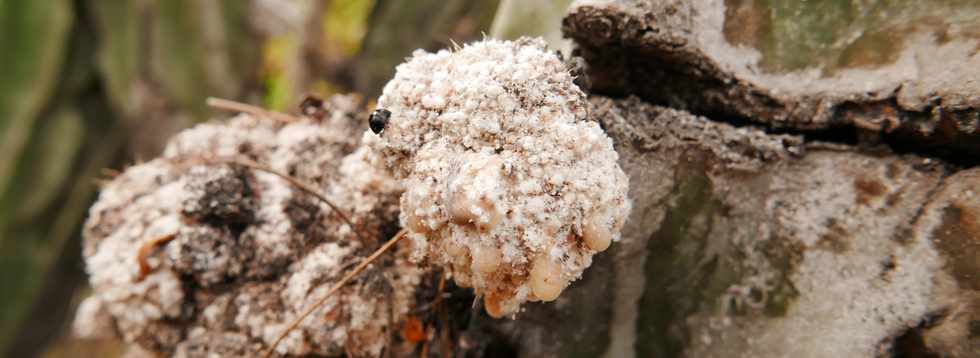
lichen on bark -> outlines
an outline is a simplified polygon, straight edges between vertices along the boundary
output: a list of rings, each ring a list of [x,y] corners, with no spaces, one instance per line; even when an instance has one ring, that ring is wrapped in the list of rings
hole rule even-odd
[[[857,149],[809,142],[795,136],[777,136],[749,127],[738,128],[680,111],[646,104],[635,98],[616,100],[595,97],[592,110],[616,142],[624,168],[632,179],[659,176],[660,183],[642,183],[630,189],[635,211],[624,230],[623,242],[611,251],[620,260],[616,263],[611,341],[606,354],[611,356],[663,354],[669,356],[873,356],[896,348],[895,339],[945,309],[962,306],[946,303],[949,297],[967,298],[961,293],[944,294],[936,282],[947,275],[943,262],[952,257],[934,247],[931,231],[914,235],[924,217],[923,204],[934,201],[949,168],[929,158],[863,153]],[[929,320],[938,333],[953,326],[963,333],[968,319],[952,320]],[[954,346],[969,340],[946,338]]]

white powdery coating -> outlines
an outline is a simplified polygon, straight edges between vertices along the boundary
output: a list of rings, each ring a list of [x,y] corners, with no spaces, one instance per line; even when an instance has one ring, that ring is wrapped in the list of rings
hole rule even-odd
[[[358,140],[348,118],[333,116],[323,123],[305,120],[284,124],[243,115],[226,122],[208,122],[182,132],[170,141],[162,158],[128,168],[104,187],[86,222],[84,255],[94,293],[76,319],[78,333],[91,336],[107,322],[127,340],[149,350],[183,356],[256,356],[266,349],[292,320],[322,296],[347,271],[384,239],[379,228],[393,225],[401,188],[368,151],[355,149]],[[414,305],[415,289],[423,272],[408,260],[410,246],[399,246],[386,269],[395,272],[385,285],[366,279],[350,283],[325,305],[302,323],[276,350],[284,355],[338,355],[346,351],[358,356],[378,356],[391,328]],[[329,207],[274,174],[223,164],[206,164],[208,158],[246,157],[292,175],[316,187],[347,213],[357,229],[339,220]],[[175,239],[149,252],[146,262],[153,271],[141,280],[137,254],[147,241],[174,233]],[[380,291],[389,283],[392,294]],[[353,234],[355,229],[365,237],[363,241]],[[389,213],[388,220],[376,214]]]
[[[588,119],[585,97],[562,62],[540,40],[522,39],[515,42],[487,40],[452,51],[429,53],[417,50],[409,61],[399,66],[377,103],[392,114],[379,141],[364,143],[380,152],[397,178],[402,179],[406,192],[401,199],[402,219],[421,255],[449,269],[458,284],[473,287],[484,299],[488,313],[497,317],[515,312],[523,301],[553,300],[569,282],[578,278],[591,263],[592,256],[616,240],[631,206],[627,198],[628,179],[618,165],[618,155],[597,122]]]
[[[132,238],[152,239],[178,231],[181,225],[176,212],[166,207],[179,207],[182,198],[179,192],[180,181],[168,172],[172,166],[160,161],[145,164],[137,166],[121,175],[108,186],[103,198],[92,207],[85,233],[105,231],[106,235],[86,242],[85,256],[90,283],[97,291],[95,297],[102,302],[88,304],[102,306],[103,310],[115,318],[118,330],[126,340],[137,340],[150,334],[149,330],[157,330],[159,344],[173,344],[179,335],[177,331],[169,327],[153,324],[164,320],[179,318],[184,294],[178,278],[171,271],[156,271],[138,282],[139,270],[136,256],[142,242]],[[151,258],[148,263],[152,266],[160,265],[159,259]],[[142,215],[126,215],[132,211],[138,211]],[[103,216],[110,220],[102,221]]]
[[[95,297],[88,297],[80,303],[76,311],[76,315],[77,319],[73,322],[72,329],[73,336],[84,339],[101,339],[112,338],[113,323],[108,314],[102,301]]]

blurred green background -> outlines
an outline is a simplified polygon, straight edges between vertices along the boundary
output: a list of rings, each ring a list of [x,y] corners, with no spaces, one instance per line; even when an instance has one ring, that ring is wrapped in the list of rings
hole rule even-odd
[[[492,35],[514,37],[524,34],[545,34],[555,41],[567,0],[554,1],[384,0],[206,0],[0,0],[0,67],[4,77],[0,84],[0,337],[0,356],[115,356],[124,351],[119,342],[87,342],[70,338],[70,327],[74,306],[88,293],[80,248],[80,228],[97,193],[99,180],[129,163],[156,156],[170,135],[197,122],[228,114],[211,111],[204,102],[210,96],[232,99],[290,112],[303,94],[359,93],[366,102],[375,98],[398,64],[416,48],[438,49]]]

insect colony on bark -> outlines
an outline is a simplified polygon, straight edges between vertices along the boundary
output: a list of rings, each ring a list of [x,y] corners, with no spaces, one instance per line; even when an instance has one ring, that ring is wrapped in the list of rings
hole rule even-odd
[[[320,354],[379,355],[383,349],[397,350],[391,333],[399,321],[417,325],[409,315],[420,306],[439,303],[416,302],[416,288],[433,268],[460,287],[471,287],[491,317],[514,316],[527,301],[552,301],[591,264],[592,256],[616,241],[628,213],[627,182],[610,139],[588,115],[586,98],[561,60],[539,40],[523,39],[514,42],[489,40],[435,53],[416,51],[387,84],[360,140],[351,134],[364,128],[344,116],[338,105],[305,99],[302,119],[230,102],[213,102],[217,107],[247,112],[225,124],[205,123],[174,137],[161,158],[129,168],[104,189],[86,226],[85,258],[94,290],[78,320],[82,326],[105,319],[128,340],[149,349],[183,356],[207,353],[289,355]],[[420,336],[417,332],[402,339],[410,344]]]

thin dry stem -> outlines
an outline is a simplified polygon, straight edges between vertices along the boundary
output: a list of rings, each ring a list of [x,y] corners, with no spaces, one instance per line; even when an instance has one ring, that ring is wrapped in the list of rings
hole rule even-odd
[[[339,281],[330,288],[326,294],[303,312],[294,320],[288,326],[277,338],[263,356],[267,358],[271,357],[279,343],[308,316],[315,310],[321,306],[336,292],[364,270],[381,255],[387,251],[399,241],[406,236],[407,230],[401,230],[392,238],[373,253]]]
[[[448,311],[445,305],[442,305],[443,297],[445,291],[446,275],[445,271],[441,272],[438,286],[437,295],[434,305],[441,322],[440,338],[442,351],[441,352],[441,357],[452,357],[452,347],[450,343],[449,328],[449,322]]]
[[[443,300],[443,295],[445,291],[446,275],[445,271],[440,272],[440,276],[437,288],[437,294],[434,300],[433,305],[437,310]]]
[[[120,175],[122,172],[118,170],[111,168],[102,168],[100,171],[100,175],[109,179],[113,179]]]
[[[105,179],[95,178],[90,180],[90,183],[94,185],[101,190],[108,186],[112,181],[109,179]]]
[[[297,118],[284,113],[267,110],[263,108],[235,101],[213,97],[209,97],[206,101],[207,105],[211,107],[227,111],[247,113],[255,116],[271,118],[272,119],[283,122],[289,122],[296,121]]]

